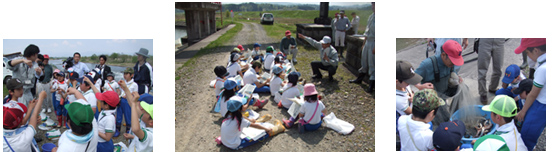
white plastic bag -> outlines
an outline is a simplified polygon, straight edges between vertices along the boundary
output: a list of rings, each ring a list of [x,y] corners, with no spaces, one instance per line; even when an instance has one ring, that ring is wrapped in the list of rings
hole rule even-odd
[[[213,80],[211,81],[210,82],[209,87],[212,88],[214,88],[216,81],[217,80]]]
[[[332,112],[324,117],[323,120],[325,121],[326,125],[326,127],[328,127],[344,135],[346,135],[350,133],[355,129],[354,125],[340,119],[336,118],[335,114]]]

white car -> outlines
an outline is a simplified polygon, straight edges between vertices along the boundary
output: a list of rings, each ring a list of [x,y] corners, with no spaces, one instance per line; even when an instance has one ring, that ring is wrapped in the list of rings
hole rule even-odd
[[[263,13],[261,17],[261,22],[260,22],[261,24],[268,23],[272,25],[274,22],[274,17],[272,13]]]
[[[3,59],[3,84],[6,84],[8,80],[9,81],[11,79],[12,75],[12,71],[8,69],[7,69],[6,65],[7,66],[6,64],[8,63],[9,59],[5,57]]]

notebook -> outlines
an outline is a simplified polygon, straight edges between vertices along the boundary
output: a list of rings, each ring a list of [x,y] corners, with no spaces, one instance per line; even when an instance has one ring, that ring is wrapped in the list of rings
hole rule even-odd
[[[254,128],[252,127],[246,127],[248,128],[243,128],[241,132],[242,132],[241,137],[240,135],[241,139],[242,139],[246,138],[250,140],[257,140],[266,135],[266,134],[265,130],[261,129]],[[275,126],[269,123],[257,123],[264,127],[269,128],[271,128]]]
[[[303,95],[300,99],[296,98],[289,98],[289,100],[291,100],[293,102],[289,109],[288,108],[288,113],[293,117],[297,117],[298,113],[299,114],[301,106],[304,104],[304,100]]]

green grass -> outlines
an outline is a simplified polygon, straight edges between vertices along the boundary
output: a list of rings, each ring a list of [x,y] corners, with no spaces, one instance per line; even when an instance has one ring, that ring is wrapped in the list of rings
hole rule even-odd
[[[3,85],[3,94],[2,98],[3,98],[7,95],[9,94],[9,93],[5,85]]]

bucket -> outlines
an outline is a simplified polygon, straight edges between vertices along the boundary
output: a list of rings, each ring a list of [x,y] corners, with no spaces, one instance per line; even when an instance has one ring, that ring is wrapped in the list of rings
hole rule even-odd
[[[480,105],[474,105],[470,106],[467,106],[463,107],[455,112],[451,117],[450,120],[459,120],[464,117],[463,115],[470,113],[478,116],[484,116],[484,117],[492,122],[492,127],[488,133],[485,135],[489,135],[492,134],[496,131],[497,127],[497,125],[491,121],[491,112],[483,111],[482,108],[484,106]],[[480,139],[478,138],[474,138],[471,136],[467,138],[468,137],[463,136],[462,140],[460,141],[464,144],[470,143],[474,140]],[[467,111],[475,111],[473,112],[465,112]]]
[[[54,147],[56,147],[56,145],[52,143],[46,143],[42,145],[42,148],[43,152],[51,152]]]

